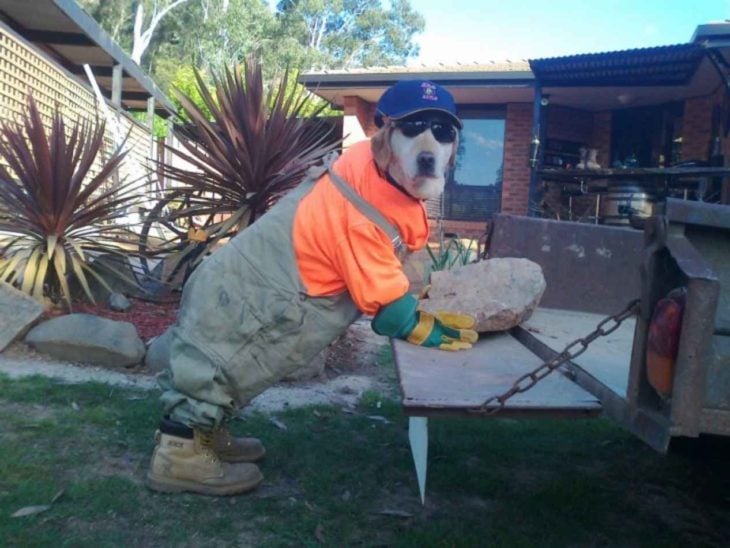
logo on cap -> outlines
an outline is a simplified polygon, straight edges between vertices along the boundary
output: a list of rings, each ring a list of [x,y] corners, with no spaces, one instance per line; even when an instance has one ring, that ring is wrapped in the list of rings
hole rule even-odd
[[[422,99],[430,101],[438,101],[438,97],[436,94],[436,89],[435,85],[429,82],[421,82],[422,94]]]

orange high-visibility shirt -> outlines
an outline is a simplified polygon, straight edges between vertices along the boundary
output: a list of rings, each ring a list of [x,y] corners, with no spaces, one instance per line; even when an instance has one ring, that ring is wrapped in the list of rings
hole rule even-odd
[[[359,311],[374,315],[381,308],[408,293],[409,281],[386,233],[356,209],[325,174],[298,206],[293,224],[293,243],[300,276],[309,296],[332,296],[348,290]],[[369,140],[352,145],[335,163],[332,169],[399,230],[404,243],[411,252],[421,248],[428,242],[429,230],[427,216],[423,202],[408,195],[381,177],[373,158]]]

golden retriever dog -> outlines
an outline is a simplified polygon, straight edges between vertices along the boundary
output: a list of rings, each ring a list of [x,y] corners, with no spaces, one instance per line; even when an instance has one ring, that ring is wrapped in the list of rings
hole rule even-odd
[[[443,193],[448,171],[454,166],[458,144],[458,133],[449,117],[438,112],[425,112],[413,115],[401,120],[386,120],[383,126],[371,139],[371,144],[375,161],[382,172],[390,176],[392,181],[410,195],[421,200],[435,199]]]

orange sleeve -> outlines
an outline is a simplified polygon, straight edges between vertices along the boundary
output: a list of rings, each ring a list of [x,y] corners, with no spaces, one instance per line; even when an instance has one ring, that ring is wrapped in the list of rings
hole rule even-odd
[[[409,286],[409,281],[387,235],[370,221],[352,226],[337,244],[339,252],[336,257],[338,269],[356,306],[365,314],[375,315],[381,307],[394,301],[407,293]]]

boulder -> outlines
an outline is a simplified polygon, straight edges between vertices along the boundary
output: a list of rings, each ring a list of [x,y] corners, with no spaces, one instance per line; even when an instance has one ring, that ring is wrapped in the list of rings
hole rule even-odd
[[[107,304],[110,309],[114,311],[125,312],[129,310],[132,306],[132,304],[126,296],[120,293],[114,292],[109,295],[107,300]]]
[[[145,367],[152,373],[158,373],[169,367],[170,351],[170,329],[167,329],[164,333],[152,339],[148,345],[144,360]]]
[[[116,321],[89,314],[79,314],[75,313],[54,318],[44,322],[31,329],[24,341],[37,350],[63,360],[101,365],[124,367],[135,365],[141,361],[145,353],[145,347],[132,323]]]
[[[44,308],[41,303],[4,282],[0,282],[0,351],[4,350],[7,346],[17,338],[22,337],[32,324],[36,322],[44,312]]]
[[[146,292],[137,281],[138,267],[133,267],[130,261],[127,257],[111,253],[105,253],[90,259],[90,266],[102,277],[109,287],[106,287],[94,276],[86,272],[86,279],[91,293],[97,303],[102,303],[108,300],[111,294],[116,293],[128,296],[139,297],[145,296]],[[70,287],[72,295],[86,300],[86,294],[78,281],[73,277]]]
[[[481,261],[450,270],[433,272],[431,278],[431,288],[427,298],[422,300],[421,309],[432,313],[442,310],[473,315],[477,319],[476,330],[480,332],[503,331],[518,325],[529,318],[537,307],[546,287],[546,283],[541,268],[537,263],[521,258],[496,258]]]

